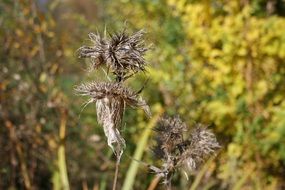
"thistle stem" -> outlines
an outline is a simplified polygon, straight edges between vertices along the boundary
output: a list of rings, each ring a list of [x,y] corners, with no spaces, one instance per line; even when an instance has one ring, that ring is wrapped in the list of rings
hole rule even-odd
[[[115,174],[113,182],[113,186],[112,190],[116,190],[117,183],[117,179],[119,170],[120,158],[122,156],[117,156],[116,164],[115,169]]]
[[[166,185],[166,189],[169,190],[173,189],[170,187],[172,187],[171,182],[170,180],[169,180]]]

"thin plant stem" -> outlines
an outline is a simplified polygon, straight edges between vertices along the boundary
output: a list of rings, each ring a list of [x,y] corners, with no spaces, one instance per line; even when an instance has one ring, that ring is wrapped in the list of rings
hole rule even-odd
[[[67,115],[66,110],[62,110],[62,114],[61,119],[59,131],[60,144],[58,150],[58,167],[60,176],[61,184],[61,189],[66,190],[70,190],[68,177],[67,170],[65,153],[65,146],[64,142],[66,133],[66,127]]]
[[[117,182],[118,174],[119,170],[120,160],[121,156],[117,156],[116,164],[115,168],[116,166],[115,170],[115,174],[113,182],[113,188],[111,189],[116,190]]]
[[[109,81],[112,81],[110,77],[109,77],[107,72],[106,72],[104,68],[102,68],[102,70],[104,73],[106,77]]]
[[[166,179],[164,181],[166,189],[167,190],[171,190],[172,188],[172,176],[173,178],[172,174],[167,174]]]
[[[168,179],[167,181],[166,188],[167,190],[171,190],[172,189],[171,180],[172,179]]]
[[[148,188],[146,189],[149,190],[154,190],[157,186],[161,178],[160,176],[156,176],[151,182]]]

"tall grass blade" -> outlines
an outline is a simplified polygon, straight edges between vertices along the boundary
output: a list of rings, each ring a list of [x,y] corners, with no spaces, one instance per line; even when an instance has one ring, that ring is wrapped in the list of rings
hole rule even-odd
[[[141,160],[144,150],[146,146],[147,142],[152,130],[151,130],[155,125],[159,118],[163,112],[162,108],[159,108],[158,112],[153,116],[144,130],[142,135],[138,142],[137,147],[133,156],[134,160],[132,160],[131,164],[127,172],[127,174],[123,184],[122,190],[132,190],[132,189],[135,179],[139,165],[139,163],[135,160]]]

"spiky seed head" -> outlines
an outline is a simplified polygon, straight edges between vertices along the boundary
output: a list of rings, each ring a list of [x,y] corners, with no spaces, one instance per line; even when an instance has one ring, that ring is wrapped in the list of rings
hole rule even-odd
[[[99,123],[103,126],[105,134],[107,138],[108,144],[113,150],[117,156],[121,156],[123,149],[125,146],[125,141],[121,135],[119,129],[121,125],[122,120],[126,105],[133,107],[139,107],[143,109],[148,116],[152,116],[150,110],[145,100],[142,99],[139,95],[128,88],[124,87],[122,83],[102,82],[92,82],[88,83],[82,84],[75,88],[75,90],[79,95],[86,96],[90,97],[88,103],[95,102],[96,104],[97,118]]]
[[[79,58],[90,58],[91,60],[92,65],[92,69],[96,69],[100,66],[104,65],[104,64],[106,60],[105,56],[105,52],[108,46],[108,42],[106,38],[102,37],[98,34],[90,33],[89,35],[90,41],[94,44],[91,46],[87,46],[85,45],[79,48],[78,50],[78,54]]]
[[[108,70],[109,70],[117,76],[123,79],[130,73],[136,73],[140,71],[145,71],[146,62],[144,58],[145,52],[150,48],[147,48],[143,39],[143,35],[145,34],[144,30],[141,30],[131,35],[127,33],[124,29],[122,32],[111,35],[110,34],[110,38],[102,37],[98,34],[89,33],[89,37],[93,45],[91,46],[84,46],[78,49],[80,59],[81,58],[91,58],[91,62],[93,63],[93,68],[97,68],[103,65],[107,66]]]
[[[124,75],[130,71],[135,72],[142,71],[146,70],[145,69],[146,62],[144,58],[145,53],[148,49],[145,45],[145,44],[142,38],[145,32],[141,30],[131,35],[128,35],[125,31],[112,35],[109,43],[107,52],[106,53],[107,65],[109,65],[115,74],[120,75]]]
[[[182,153],[180,161],[181,164],[187,166],[189,171],[193,171],[194,170],[206,159],[212,155],[215,155],[216,151],[220,148],[220,146],[214,134],[204,126],[200,124],[198,124],[192,131],[190,135],[190,142],[186,150]]]
[[[94,101],[96,101],[103,98],[114,98],[120,100],[130,107],[138,108],[142,108],[149,117],[151,116],[150,108],[149,107],[144,99],[137,93],[126,87],[121,83],[115,82],[97,82],[93,81],[95,82],[85,83],[80,85],[75,88],[75,91],[80,95],[84,96],[88,96]]]
[[[154,148],[154,153],[157,154],[160,159],[162,159],[163,163],[161,168],[152,167],[154,172],[159,176],[164,178],[164,182],[167,183],[171,180],[172,175],[174,174],[176,170],[186,167],[182,167],[187,165],[188,171],[192,171],[196,169],[202,162],[210,156],[214,154],[220,146],[216,139],[215,135],[209,130],[205,127],[200,124],[196,125],[192,131],[189,131],[189,127],[176,116],[172,118],[170,117],[164,117],[159,120],[158,125],[155,129],[156,133],[155,140],[156,138],[156,145]]]
[[[158,125],[154,130],[155,130],[157,134],[156,139],[156,145],[154,148],[154,153],[155,153],[157,157],[166,157],[176,151],[177,145],[178,144],[183,142],[183,134],[187,129],[187,125],[183,122],[181,120],[178,116],[172,118],[165,116],[159,120]]]

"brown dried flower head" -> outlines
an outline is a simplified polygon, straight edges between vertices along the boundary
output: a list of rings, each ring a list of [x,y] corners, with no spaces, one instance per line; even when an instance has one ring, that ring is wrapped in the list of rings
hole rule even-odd
[[[214,134],[206,128],[200,124],[196,125],[192,131],[189,131],[189,127],[177,117],[172,118],[168,117],[164,117],[159,121],[157,129],[155,127],[156,135],[156,145],[154,148],[154,152],[158,158],[160,158],[163,162],[162,167],[160,168],[153,166],[150,167],[158,176],[163,177],[166,184],[170,183],[172,177],[176,170],[186,168],[182,166],[187,166],[188,171],[192,171],[196,169],[203,161],[215,153],[220,147],[219,143],[218,143]]]
[[[181,155],[180,161],[179,161],[178,165],[182,165],[187,166],[189,171],[193,171],[194,170],[206,159],[212,155],[214,155],[216,151],[220,148],[220,146],[214,134],[204,126],[200,124],[196,124],[198,125],[191,131],[190,135],[189,140],[186,144],[185,148]]]
[[[79,54],[79,58],[90,58],[93,65],[93,69],[94,67],[95,69],[104,64],[106,59],[105,58],[105,52],[108,46],[107,41],[108,40],[103,37],[102,37],[98,34],[90,33],[89,35],[90,41],[94,44],[91,46],[83,46],[78,49]]]
[[[133,107],[138,107],[143,109],[148,116],[151,115],[149,107],[146,102],[146,101],[141,98],[138,93],[134,92],[128,88],[124,87],[121,83],[103,82],[92,82],[90,83],[82,84],[76,87],[75,90],[79,95],[86,96],[90,97],[88,104],[94,102],[96,103],[96,107],[98,123],[103,126],[105,135],[107,136],[108,144],[113,150],[116,155],[119,156],[123,153],[123,149],[125,145],[125,141],[121,135],[119,130],[121,125],[122,120],[126,105]],[[114,149],[114,143],[116,147]]]
[[[91,58],[92,63],[94,68],[97,68],[102,65],[106,65],[108,69],[117,76],[119,80],[123,80],[129,76],[126,75],[135,73],[139,71],[145,71],[146,62],[144,58],[145,53],[148,49],[145,44],[143,39],[143,35],[145,34],[144,30],[141,30],[131,35],[127,34],[125,30],[121,32],[110,35],[110,38],[102,37],[98,34],[89,33],[89,37],[93,45],[91,46],[84,46],[79,49],[79,58]]]
[[[186,124],[181,121],[179,117],[170,118],[166,116],[162,118],[158,121],[158,126],[154,129],[158,135],[156,136],[157,146],[154,147],[154,153],[155,151],[157,157],[162,158],[166,157],[169,155],[167,154],[172,154],[175,149],[177,144],[182,143],[183,139],[183,134],[187,129],[187,128]]]

